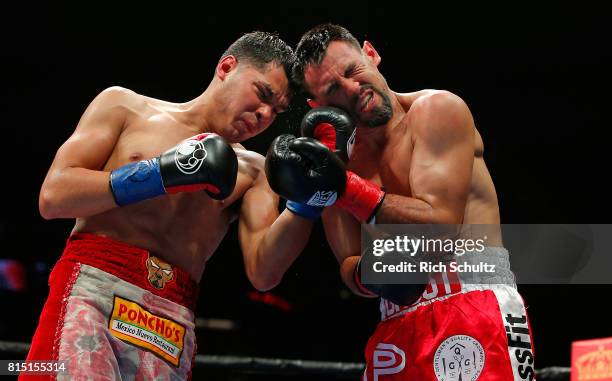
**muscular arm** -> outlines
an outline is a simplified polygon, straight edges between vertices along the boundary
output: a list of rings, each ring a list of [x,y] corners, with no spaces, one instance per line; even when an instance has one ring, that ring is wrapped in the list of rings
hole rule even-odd
[[[408,197],[395,194],[387,194],[383,203],[376,214],[376,223],[403,223],[458,224],[462,221],[470,186],[474,156],[474,124],[470,111],[463,101],[455,95],[445,92],[441,92],[418,99],[413,105],[411,119],[414,133],[412,155],[410,159],[409,180],[413,197]],[[398,152],[397,160],[401,162],[403,152]]]
[[[410,160],[409,179],[413,197],[391,194],[387,194],[376,215],[376,223],[441,223],[452,224],[461,222],[469,190],[474,155],[473,142],[474,127],[471,115],[466,105],[457,97],[449,93],[442,92],[422,98],[413,105],[411,119],[414,128],[413,149]],[[345,284],[356,294],[366,296],[355,286],[353,274],[360,256],[360,225],[354,217],[345,211],[335,208],[328,208],[323,215],[323,220],[327,239],[340,265],[340,273]],[[402,162],[401,152],[398,152],[397,161]]]
[[[312,229],[313,222],[298,216],[286,209],[279,217],[278,208],[279,198],[270,188],[266,179],[262,163],[262,167],[253,185],[244,195],[239,222],[239,238],[244,260],[247,276],[255,288],[264,291],[272,288],[279,284],[285,272],[298,256],[306,245]]]
[[[337,208],[327,208],[322,216],[325,233],[329,244],[340,266],[340,274],[341,278],[347,287],[355,294],[366,297],[373,297],[359,291],[354,281],[353,276],[356,267],[361,255],[361,235],[360,224],[353,216],[346,212]]]
[[[94,215],[116,207],[109,186],[109,172],[101,171],[112,152],[124,125],[126,116],[125,101],[132,93],[127,90],[119,88],[109,88],[101,93],[93,100],[84,113],[74,133],[59,149],[43,183],[39,198],[39,209],[41,214],[45,219],[62,218],[76,218]]]

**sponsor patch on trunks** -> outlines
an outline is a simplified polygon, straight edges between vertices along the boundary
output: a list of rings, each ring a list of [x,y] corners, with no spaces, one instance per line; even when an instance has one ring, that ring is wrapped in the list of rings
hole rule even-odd
[[[137,303],[115,295],[113,309],[109,321],[109,329],[112,335],[122,340],[152,352],[173,365],[178,367],[183,349],[184,345],[184,339],[186,328],[174,321],[154,314],[144,308]]]
[[[470,336],[464,335],[455,335],[446,339],[440,344],[435,353],[433,366],[438,381],[453,381],[457,380],[468,381],[473,381],[477,380],[485,364],[485,353],[481,344],[475,339]]]

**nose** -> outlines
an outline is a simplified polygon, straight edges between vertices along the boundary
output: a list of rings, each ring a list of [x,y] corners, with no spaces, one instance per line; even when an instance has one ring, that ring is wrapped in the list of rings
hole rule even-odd
[[[359,97],[360,93],[360,83],[357,81],[351,78],[343,78],[341,84],[342,88],[344,89],[344,93],[346,94],[349,101],[353,100]]]
[[[274,112],[271,106],[266,104],[263,104],[257,109],[256,114],[258,125],[266,125],[267,123],[271,123],[274,113]]]

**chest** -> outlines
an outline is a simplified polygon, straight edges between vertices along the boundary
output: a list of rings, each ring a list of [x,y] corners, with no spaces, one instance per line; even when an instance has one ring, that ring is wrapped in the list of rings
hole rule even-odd
[[[156,114],[151,116],[134,118],[127,124],[122,133],[109,160],[108,165],[115,166],[120,166],[135,161],[152,158],[175,146],[181,141],[196,134],[192,128],[178,122],[169,116],[162,114]]]
[[[413,146],[410,139],[390,139],[381,149],[377,150],[366,147],[368,146],[355,147],[352,157],[347,168],[362,177],[373,182],[378,185],[382,186],[386,192],[408,196],[411,196],[410,175],[410,168],[413,156]]]
[[[168,115],[162,114],[155,114],[147,117],[142,116],[135,118],[128,123],[120,136],[110,157],[105,165],[105,170],[111,170],[132,162],[153,158],[174,147],[182,141],[198,133],[189,126],[180,123]],[[164,210],[175,211],[179,214],[189,213],[195,206],[223,210],[239,199],[252,182],[252,174],[246,170],[247,166],[239,164],[239,168],[235,190],[231,196],[224,200],[213,200],[202,192],[186,193],[177,194],[163,199],[169,205],[165,205]]]

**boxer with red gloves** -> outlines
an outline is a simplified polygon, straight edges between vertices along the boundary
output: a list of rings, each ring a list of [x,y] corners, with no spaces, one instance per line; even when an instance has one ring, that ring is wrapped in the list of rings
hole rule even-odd
[[[340,265],[340,274],[346,285],[355,293],[362,296],[383,295],[381,302],[382,321],[368,342],[365,353],[367,365],[363,380],[384,379],[388,381],[462,379],[486,381],[534,379],[533,354],[526,310],[509,267],[508,251],[502,247],[499,210],[495,187],[483,158],[483,143],[466,102],[447,91],[427,90],[405,93],[392,91],[378,67],[382,59],[370,41],[359,43],[349,31],[339,25],[325,24],[311,29],[303,35],[296,49],[297,58],[292,77],[309,95],[316,108],[304,118],[303,134],[318,139],[332,150],[325,152],[314,144],[290,143],[285,147],[302,155],[302,160],[294,160],[286,166],[309,181],[318,180],[312,187],[296,182],[300,189],[284,189],[302,208],[310,207],[308,195],[315,189],[328,189],[320,181],[331,173],[341,179],[342,187],[333,187],[340,201],[324,210],[322,217],[327,239]],[[495,283],[477,284],[466,282],[462,275],[442,273],[440,278],[432,277],[424,292],[408,305],[398,305],[395,295],[385,295],[385,291],[365,289],[358,276],[361,256],[361,223],[375,220],[377,224],[469,224],[493,226],[487,238],[483,260],[497,264]],[[341,153],[346,150],[346,171],[329,157],[332,151]],[[354,139],[345,147],[343,138],[353,128],[346,123],[347,115],[355,122]],[[521,333],[518,338],[507,333],[516,323]]]

